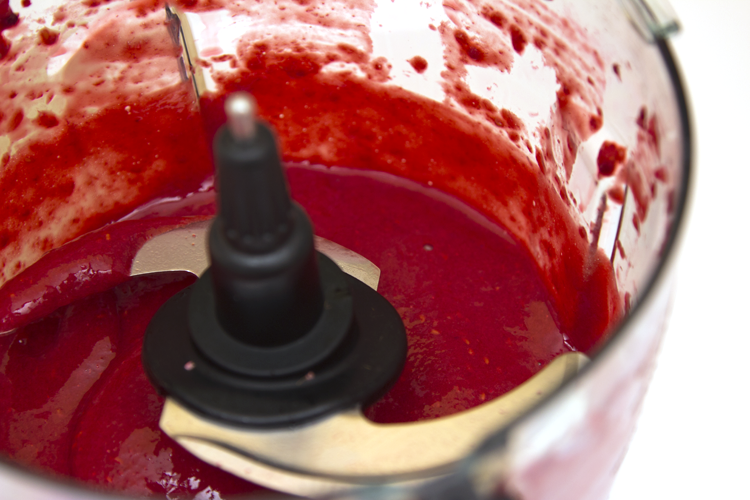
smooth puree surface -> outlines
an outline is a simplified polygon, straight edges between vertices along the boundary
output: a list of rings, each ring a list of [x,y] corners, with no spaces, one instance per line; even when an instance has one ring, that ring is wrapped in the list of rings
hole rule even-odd
[[[149,384],[140,365],[141,338],[150,318],[168,297],[194,280],[180,273],[129,278],[130,263],[141,244],[158,233],[215,213],[209,140],[223,120],[223,100],[230,91],[247,90],[258,99],[260,113],[278,132],[293,196],[308,210],[318,234],[365,256],[381,269],[380,292],[396,307],[407,328],[409,349],[405,371],[388,394],[365,411],[368,418],[385,423],[435,418],[478,405],[519,385],[559,354],[573,350],[591,352],[623,314],[610,260],[598,249],[594,227],[586,226],[576,214],[580,203],[566,188],[580,143],[600,129],[604,63],[579,30],[533,1],[503,12],[487,5],[471,9],[445,4],[452,22],[433,26],[445,48],[445,103],[388,84],[390,64],[368,53],[367,20],[325,14],[324,2],[289,2],[277,14],[283,18],[359,33],[362,45],[303,43],[284,33],[240,42],[237,55],[208,55],[201,61],[218,88],[203,95],[197,107],[189,86],[176,78],[176,51],[163,24],[163,4],[153,2],[69,4],[56,10],[48,31],[31,38],[21,36],[33,23],[14,18],[6,0],[0,0],[0,130],[15,146],[2,157],[0,215],[0,332],[0,420],[0,451],[13,461],[104,489],[169,498],[218,498],[259,488],[194,459],[157,428],[162,399]],[[530,132],[516,114],[472,93],[462,81],[468,65],[503,69],[532,46],[556,72],[559,85],[550,127]],[[119,16],[90,26],[85,42],[59,74],[39,82],[18,74],[40,72],[76,25],[75,9],[91,14],[110,9]],[[184,8],[206,12],[223,7],[248,16],[264,5],[193,1]],[[67,103],[57,110],[28,114],[28,101],[52,103],[59,94]],[[419,76],[429,69],[425,59],[415,53],[409,63]],[[364,16],[374,7],[370,2],[342,2]],[[468,19],[482,28],[487,38],[473,36]],[[356,66],[360,71],[329,71],[335,64]],[[106,68],[119,63],[119,80],[112,80]],[[156,77],[166,82],[161,88],[145,85]],[[610,160],[613,173],[622,162],[619,156]],[[230,70],[215,68],[212,63],[227,63]],[[548,27],[560,28],[565,41]]]
[[[386,423],[434,418],[466,409],[503,394],[535,374],[556,355],[576,349],[575,335],[561,330],[557,313],[529,254],[501,228],[455,198],[391,175],[349,169],[299,166],[287,169],[292,193],[309,212],[318,233],[365,256],[381,268],[380,292],[397,308],[408,330],[409,350],[405,371],[389,393],[365,412],[370,419]],[[0,404],[5,410],[0,421],[0,446],[3,452],[19,462],[105,489],[173,497],[207,491],[229,494],[257,488],[194,459],[160,431],[158,421],[163,401],[146,379],[140,360],[142,337],[150,318],[165,300],[195,279],[180,272],[132,278],[107,290],[85,296],[2,338]],[[81,240],[82,247],[61,248],[52,258],[39,263],[54,267],[75,260],[74,252],[97,253],[100,243],[94,234]],[[120,230],[142,232],[149,226],[163,226],[174,219],[156,218],[112,225],[110,235]],[[96,275],[90,284],[95,289],[107,286],[97,283]]]

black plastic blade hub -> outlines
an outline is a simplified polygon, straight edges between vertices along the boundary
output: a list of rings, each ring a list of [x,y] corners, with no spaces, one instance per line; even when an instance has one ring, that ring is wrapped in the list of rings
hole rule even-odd
[[[214,149],[219,193],[218,213],[209,233],[208,243],[211,266],[194,285],[174,296],[157,312],[146,331],[143,350],[144,368],[154,384],[163,392],[195,412],[228,423],[260,427],[282,427],[304,423],[331,413],[374,402],[398,378],[406,358],[406,336],[402,321],[391,304],[370,287],[344,273],[332,260],[314,250],[312,224],[303,209],[291,200],[272,131],[258,122],[253,135],[238,139],[224,126],[215,136]]]

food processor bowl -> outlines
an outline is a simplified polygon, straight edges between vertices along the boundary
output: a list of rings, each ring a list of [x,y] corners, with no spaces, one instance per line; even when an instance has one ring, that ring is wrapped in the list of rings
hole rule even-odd
[[[684,221],[690,181],[691,140],[688,110],[682,82],[667,39],[679,26],[667,3],[650,0],[545,1],[519,0],[421,2],[289,1],[249,3],[184,2],[178,6],[188,42],[175,37],[172,51],[147,44],[166,29],[163,5],[114,1],[56,4],[36,0],[27,6],[9,3],[22,22],[1,32],[11,47],[0,63],[2,99],[24,111],[20,122],[0,133],[0,154],[6,167],[26,145],[50,140],[55,129],[44,125],[44,116],[86,121],[100,108],[126,105],[127,114],[143,97],[179,89],[179,98],[204,107],[233,89],[233,75],[257,59],[294,53],[321,57],[280,61],[291,81],[315,70],[332,80],[364,82],[371,91],[398,96],[420,96],[460,117],[461,133],[474,133],[490,148],[499,148],[535,173],[540,192],[488,183],[504,165],[487,163],[479,180],[468,171],[401,167],[418,161],[409,152],[424,147],[406,128],[402,158],[390,150],[378,151],[379,130],[356,126],[361,117],[331,105],[301,134],[302,102],[290,102],[287,109],[264,108],[262,88],[257,94],[261,115],[279,131],[286,161],[386,171],[443,191],[463,201],[501,225],[529,251],[559,303],[578,308],[566,300],[572,256],[565,255],[558,232],[575,231],[584,277],[604,255],[611,266],[618,293],[610,301],[623,317],[600,338],[592,338],[586,349],[591,361],[549,396],[484,439],[481,445],[458,462],[428,476],[387,481],[336,494],[345,498],[502,498],[510,500],[593,500],[606,498],[632,434],[652,372],[670,308],[675,256]],[[48,252],[111,221],[144,217],[156,200],[131,195],[107,181],[114,175],[95,175],[106,156],[90,150],[81,157],[91,164],[75,180],[88,185],[52,205],[30,199],[12,200],[35,215],[2,254],[4,287]],[[8,496],[30,499],[102,498],[103,494],[65,480],[38,475],[3,456],[0,487]],[[90,58],[88,41],[115,24],[132,28],[131,58],[126,51]],[[209,178],[171,206],[172,215],[187,206],[213,204],[213,184]],[[172,178],[155,176],[151,182],[158,199],[170,198]],[[59,90],[45,100],[28,91],[46,86]],[[444,129],[448,142],[451,128],[436,122],[426,137]],[[409,111],[405,108],[367,111],[392,116]],[[567,215],[562,223],[552,215],[561,208]]]

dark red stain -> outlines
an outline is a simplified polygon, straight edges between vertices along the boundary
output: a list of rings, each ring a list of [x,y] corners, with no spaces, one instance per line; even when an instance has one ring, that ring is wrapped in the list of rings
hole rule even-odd
[[[56,126],[59,124],[59,120],[55,114],[48,112],[40,112],[38,116],[34,119],[34,123],[42,127],[47,128],[51,128]]]
[[[18,15],[10,9],[9,0],[0,0],[0,59],[4,58],[10,51],[11,47],[11,42],[6,39],[3,32],[6,29],[17,25],[20,19]]]
[[[660,144],[660,137],[658,119],[656,115],[649,116],[647,108],[643,107],[640,110],[639,115],[636,121],[637,125],[645,132],[647,133],[650,140],[650,144],[658,153]]]
[[[2,30],[0,30],[0,59],[4,58],[10,51],[11,47],[11,43],[7,40],[2,32]]]
[[[655,114],[651,116],[646,108],[642,107],[639,111],[636,120],[638,128],[635,145],[628,152],[628,157],[622,168],[616,169],[616,178],[618,185],[612,188],[617,190],[618,195],[627,186],[634,199],[638,222],[634,221],[634,226],[638,227],[641,221],[646,220],[651,202],[655,197],[658,189],[657,183],[668,183],[670,179],[662,163],[660,149],[660,127],[658,118]]]
[[[94,8],[99,7],[100,5],[108,3],[111,0],[82,0],[82,4],[89,7]]]
[[[661,167],[657,168],[654,173],[656,179],[662,182],[662,183],[666,183],[670,181],[670,176],[669,172],[666,167]]]
[[[508,21],[505,15],[495,10],[488,6],[485,6],[482,11],[482,16],[499,28],[504,29]]]
[[[505,123],[505,126],[513,130],[519,131],[523,129],[523,123],[521,119],[517,117],[514,113],[506,109],[502,109],[500,113]]]
[[[514,50],[519,54],[522,54],[528,42],[528,40],[525,34],[521,29],[521,28],[514,24],[510,28],[511,39]]]
[[[21,5],[24,7],[28,7],[32,5],[32,4],[31,0],[22,0]]]
[[[454,38],[465,55],[476,62],[482,62],[486,57],[485,53],[471,38],[464,30],[455,30],[454,34]]]
[[[427,69],[428,65],[427,60],[420,56],[415,56],[408,61],[417,73],[423,73]]]
[[[546,173],[546,162],[542,150],[536,147],[535,152],[535,158],[540,169],[541,173]]]
[[[639,111],[638,117],[636,119],[636,124],[642,129],[647,129],[647,121],[648,111],[646,107],[641,107]]]
[[[589,122],[590,132],[591,134],[595,133],[600,130],[603,125],[603,112],[601,108],[597,106],[597,115],[590,116]]]
[[[39,32],[39,38],[42,44],[47,45],[52,45],[57,42],[59,37],[59,33],[50,29],[44,26]]]
[[[20,19],[17,13],[13,12],[9,4],[9,0],[0,0],[0,32],[3,30],[17,25]]]
[[[626,259],[626,254],[623,246],[620,240],[618,239],[616,243],[616,247],[622,259]]]
[[[595,132],[602,128],[603,122],[603,118],[599,116],[592,116],[589,121],[591,132]]]
[[[623,185],[616,185],[609,189],[607,192],[608,197],[613,201],[619,204],[624,204],[625,192]]]
[[[632,219],[632,223],[638,234],[640,234],[640,220],[637,213],[634,213]]]
[[[230,54],[222,54],[224,55],[212,56],[211,59],[212,61],[219,62],[225,62],[230,61],[235,59],[235,56]]]
[[[615,74],[617,77],[617,78],[621,80],[621,72],[620,65],[616,63],[615,63],[612,65],[612,69]]]
[[[600,177],[605,177],[613,175],[618,166],[624,163],[627,156],[627,148],[624,147],[612,141],[604,141],[599,151],[597,158],[598,173]]]

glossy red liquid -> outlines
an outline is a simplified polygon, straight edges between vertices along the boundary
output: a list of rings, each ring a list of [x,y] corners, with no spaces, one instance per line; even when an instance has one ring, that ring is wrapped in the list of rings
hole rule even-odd
[[[447,415],[473,406],[504,393],[526,380],[557,355],[571,350],[557,324],[557,315],[530,256],[505,231],[459,201],[440,192],[390,175],[340,169],[331,171],[294,168],[289,173],[293,195],[309,210],[318,233],[367,257],[381,269],[379,291],[396,307],[408,330],[409,356],[403,375],[389,393],[366,412],[368,416],[378,422],[404,422]]]

